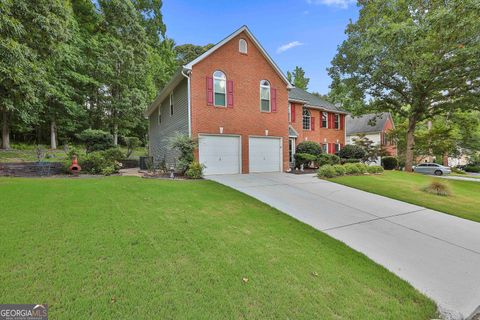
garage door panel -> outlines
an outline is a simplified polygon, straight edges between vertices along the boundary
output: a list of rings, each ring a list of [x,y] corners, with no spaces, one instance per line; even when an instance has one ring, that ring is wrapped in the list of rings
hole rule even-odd
[[[218,174],[231,174],[240,173],[240,138],[235,136],[199,136],[199,162],[205,165],[204,175]]]
[[[276,172],[281,171],[281,139],[277,138],[249,137],[249,171],[253,173],[256,172]]]

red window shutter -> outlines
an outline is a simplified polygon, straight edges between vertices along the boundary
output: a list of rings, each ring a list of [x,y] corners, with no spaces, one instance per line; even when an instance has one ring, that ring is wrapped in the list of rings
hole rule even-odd
[[[329,129],[333,129],[334,127],[334,115],[333,113],[329,113],[329,118],[330,116],[329,123]]]
[[[334,144],[332,143],[327,144],[329,145],[329,153],[332,154],[334,153]]]
[[[233,89],[233,80],[228,80],[227,83],[227,107],[228,107],[232,108],[234,104]]]
[[[213,105],[213,99],[214,101],[213,92],[213,77],[206,76],[206,82],[207,100],[207,105]]]
[[[311,130],[314,131],[315,129],[315,117],[311,117],[310,119],[311,123]]]
[[[271,93],[271,112],[276,112],[277,110],[276,92],[276,91],[275,87],[270,89]]]
[[[295,104],[291,104],[291,121],[292,123],[295,122]]]
[[[340,130],[344,130],[344,127],[345,115],[341,114],[340,117]]]

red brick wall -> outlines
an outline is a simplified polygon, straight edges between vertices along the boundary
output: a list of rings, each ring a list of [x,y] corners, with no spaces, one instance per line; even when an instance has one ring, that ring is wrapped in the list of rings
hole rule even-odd
[[[339,143],[345,146],[345,129],[336,129],[321,128],[321,111],[316,109],[309,109],[312,117],[314,117],[315,124],[314,126],[314,130],[303,130],[303,114],[302,116],[303,109],[303,104],[290,103],[295,106],[295,122],[291,123],[292,127],[296,130],[298,134],[298,138],[296,140],[296,144],[297,144],[303,141],[312,141],[316,142],[320,144],[329,143]],[[343,126],[340,128],[345,128],[345,117],[343,117]]]
[[[382,133],[382,144],[383,142],[383,136],[386,132],[387,133],[394,128],[394,125],[392,119],[389,117],[385,123]],[[397,154],[397,150],[395,145],[390,143],[391,142],[387,142],[387,145],[384,145],[385,150],[392,156],[396,156]]]
[[[288,98],[287,85],[281,78],[245,33],[241,33],[192,68],[191,81],[191,102],[192,136],[196,137],[199,133],[206,133],[219,134],[222,126],[225,134],[238,134],[242,136],[242,172],[247,174],[249,169],[248,158],[248,135],[265,136],[265,130],[268,130],[268,136],[283,137],[283,169],[288,170]],[[227,80],[234,80],[234,104],[233,108],[216,107],[207,105],[206,77],[211,76],[215,70],[221,70],[226,74]],[[277,111],[269,113],[260,112],[260,80],[268,80],[273,88],[277,89]],[[248,54],[241,54],[238,49],[238,42],[241,37],[248,42]]]

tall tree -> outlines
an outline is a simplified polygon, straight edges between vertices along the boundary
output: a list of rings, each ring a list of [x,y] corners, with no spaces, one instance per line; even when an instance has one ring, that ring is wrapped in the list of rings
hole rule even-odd
[[[304,90],[308,90],[308,86],[310,79],[305,76],[305,71],[300,67],[296,66],[293,72],[287,71],[287,78],[290,83],[291,83],[296,87]]]
[[[179,45],[175,47],[175,50],[177,62],[179,66],[185,65],[186,64],[192,61],[205,52],[214,46],[213,44],[208,44],[204,46],[191,44],[182,44],[184,45]]]
[[[141,24],[140,15],[130,1],[124,0],[101,0],[99,4],[103,15],[103,20],[101,24],[103,31],[101,42],[103,56],[101,58],[105,67],[102,71],[104,88],[104,105],[113,132],[114,144],[118,144],[119,129],[127,130],[136,126],[142,120],[142,112],[146,106],[148,96],[146,86],[148,47],[146,41],[146,34]]]
[[[478,100],[480,96],[480,61],[478,57],[480,50],[480,26],[479,22],[480,3],[475,0],[453,0],[441,1],[401,0],[399,1],[362,1],[358,21],[350,23],[346,28],[347,39],[339,46],[337,55],[333,59],[329,73],[333,80],[331,87],[336,98],[346,108],[354,113],[381,112],[388,111],[402,116],[408,119],[406,138],[406,170],[411,172],[415,145],[415,128],[420,121],[460,109],[467,110],[480,107]]]

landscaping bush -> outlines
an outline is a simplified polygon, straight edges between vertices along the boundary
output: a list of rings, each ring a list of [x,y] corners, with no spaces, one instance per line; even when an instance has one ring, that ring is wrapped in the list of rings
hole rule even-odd
[[[132,154],[135,149],[141,145],[141,142],[139,138],[135,137],[126,137],[124,138],[127,149],[126,158],[129,158]]]
[[[185,173],[186,176],[191,179],[198,179],[202,178],[203,174],[203,168],[204,170],[205,166],[196,161],[192,161],[194,162],[190,163],[188,168],[186,172]]]
[[[461,169],[456,167],[452,167],[452,169],[451,167],[452,173],[461,174],[463,175],[467,173]]]
[[[357,145],[346,145],[339,151],[338,155],[340,158],[349,159],[364,159],[366,156],[366,151],[361,147]]]
[[[121,166],[119,160],[123,158],[123,153],[117,148],[113,148],[108,150],[102,151],[95,151],[79,157],[79,163],[82,169],[82,171],[93,174],[100,174],[109,175],[115,173],[117,173]]]
[[[110,133],[100,130],[86,129],[76,136],[80,140],[85,144],[86,152],[88,153],[98,151],[106,150],[110,148],[114,147],[112,135]]]
[[[321,178],[332,178],[338,175],[333,165],[325,165],[321,167],[320,167],[317,172],[317,176]]]
[[[305,153],[297,153],[294,155],[295,161],[295,165],[297,168],[301,168],[302,163],[304,167],[308,167],[310,163],[316,160],[317,158],[316,156],[311,154]]]
[[[319,167],[323,166],[324,165],[330,165],[339,164],[340,162],[340,158],[337,156],[333,154],[321,154],[317,157],[316,161],[316,165]]]
[[[480,166],[469,164],[465,166],[465,171],[467,172],[480,173]]]
[[[340,163],[342,164],[351,163],[359,163],[363,160],[359,159],[340,159]]]
[[[432,181],[427,187],[423,188],[423,192],[424,191],[431,194],[443,196],[447,196],[451,195],[451,192],[448,186],[441,182],[437,181]]]
[[[345,175],[346,171],[345,167],[343,165],[337,164],[338,165],[333,165],[333,167],[335,171],[337,176],[341,176]]]
[[[123,152],[118,147],[116,148],[111,148],[104,151],[103,150],[103,155],[108,162],[116,162],[114,161],[120,162],[123,158],[124,160],[125,156]]]
[[[298,144],[296,148],[296,153],[301,153],[308,154],[316,156],[320,155],[322,152],[321,146],[317,143],[312,141],[303,141]]]
[[[367,172],[371,174],[379,174],[384,172],[384,170],[382,166],[374,165],[370,166],[367,166]]]
[[[178,134],[171,139],[170,138],[169,145],[170,147],[176,150],[180,153],[177,163],[177,170],[182,173],[185,173],[189,167],[189,166],[194,160],[194,151],[198,145],[198,141],[184,134]]]
[[[381,161],[382,167],[386,170],[393,170],[397,168],[398,166],[398,159],[395,157],[383,157]]]
[[[355,164],[351,164],[357,167],[360,174],[363,174],[367,172],[367,170],[368,166],[366,164],[360,163],[353,163]]]
[[[346,175],[356,175],[361,173],[361,172],[356,163],[348,163],[344,165]]]

